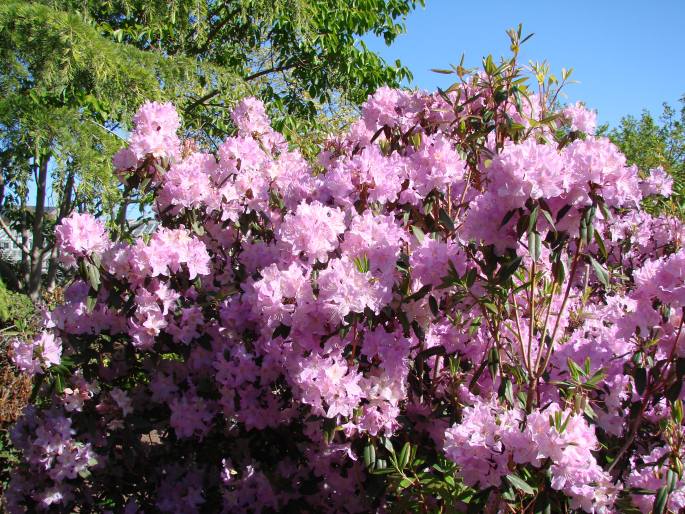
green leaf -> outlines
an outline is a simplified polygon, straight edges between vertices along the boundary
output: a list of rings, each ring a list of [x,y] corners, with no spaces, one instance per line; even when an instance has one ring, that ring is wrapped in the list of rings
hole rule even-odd
[[[369,261],[367,255],[364,255],[360,257],[356,257],[354,260],[354,263],[357,270],[361,273],[366,273],[369,271],[370,267]]]
[[[536,489],[532,487],[526,482],[515,474],[510,474],[505,477],[510,484],[517,489],[522,492],[526,494],[531,495],[535,494]]]
[[[88,313],[92,313],[94,308],[97,304],[97,297],[93,296],[88,296],[86,299],[86,305],[87,311]]]
[[[570,211],[571,207],[571,205],[564,205],[558,212],[556,217],[556,221],[557,223]]]
[[[399,489],[405,489],[413,485],[414,484],[414,480],[415,479],[405,478],[400,481],[399,485]]]
[[[54,383],[55,391],[59,394],[63,393],[65,387],[64,383],[64,379],[60,373],[55,373],[54,376]]]
[[[419,149],[421,145],[422,139],[421,133],[420,132],[416,132],[411,134],[410,139],[412,145],[415,149]]]
[[[387,437],[385,437],[382,442],[383,442],[384,447],[388,450],[391,455],[395,455],[395,451],[391,440]]]
[[[465,280],[465,284],[467,288],[471,288],[475,282],[477,275],[477,270],[474,268],[470,268],[467,272],[464,278]]]
[[[533,210],[531,211],[529,216],[528,223],[527,232],[530,239],[530,233],[533,232],[536,227],[537,223],[539,208],[539,206],[535,206]]]
[[[606,288],[610,288],[610,279],[609,274],[605,268],[600,264],[591,256],[589,256],[590,262],[596,274],[598,279]]]
[[[602,257],[606,260],[608,254],[607,253],[606,247],[602,237],[599,231],[594,231],[594,238],[602,255]]]
[[[678,482],[678,475],[671,469],[669,469],[667,473],[667,484],[668,492],[671,493],[676,489]]]
[[[408,465],[411,453],[411,446],[409,442],[406,442],[403,447],[401,451],[399,456],[398,463],[400,470],[404,469]]]
[[[641,397],[644,393],[646,388],[647,380],[647,371],[644,367],[640,367],[635,369],[634,375],[634,379],[636,391]]]
[[[446,211],[442,208],[440,208],[439,213],[439,218],[442,223],[449,231],[453,231],[455,227],[453,221]]]
[[[663,514],[665,511],[669,493],[668,488],[665,486],[660,488],[657,492],[653,506],[652,514]]]
[[[683,409],[683,402],[679,399],[673,400],[672,411],[672,416],[676,424],[680,425],[682,422],[684,414]]]
[[[440,313],[438,303],[434,296],[430,295],[432,296],[429,296],[429,305],[431,312],[433,316],[438,317]]]
[[[415,320],[411,322],[411,326],[416,336],[420,342],[424,342],[425,340],[425,332],[423,329],[416,320]]]
[[[506,213],[499,227],[500,228],[501,228],[509,222],[518,209],[512,209]]]
[[[363,454],[364,464],[368,470],[372,470],[375,466],[376,460],[375,448],[371,442],[364,447]]]
[[[428,293],[432,290],[432,285],[428,284],[423,286],[417,291],[404,299],[405,302],[417,301],[424,297]]]
[[[496,306],[493,303],[489,302],[482,302],[481,304],[488,310],[494,314],[498,314],[498,310]]]
[[[557,232],[555,224],[552,217],[550,213],[547,209],[541,209],[542,214],[550,225],[552,229],[555,233]]]
[[[566,274],[566,262],[561,258],[552,263],[552,270],[555,282],[559,285],[563,284]]]
[[[682,387],[682,381],[676,379],[676,382],[674,383],[667,389],[665,394],[666,398],[673,402],[674,402],[679,398]]]
[[[100,274],[98,268],[89,262],[82,260],[79,265],[80,272],[82,277],[87,281],[93,290],[97,291],[100,284]]]
[[[508,281],[508,280],[517,270],[522,260],[522,257],[518,256],[505,263],[503,263],[497,273],[496,280],[497,283],[502,284]]]
[[[658,492],[656,490],[644,488],[634,487],[633,487],[629,489],[630,494],[641,495],[654,495]]]
[[[497,372],[500,360],[499,351],[497,347],[493,346],[490,350],[488,354],[488,362],[487,360],[488,369],[494,381],[497,375]]]
[[[420,243],[422,243],[424,239],[425,235],[423,231],[418,227],[416,225],[412,225],[411,229],[413,233],[419,242]]]

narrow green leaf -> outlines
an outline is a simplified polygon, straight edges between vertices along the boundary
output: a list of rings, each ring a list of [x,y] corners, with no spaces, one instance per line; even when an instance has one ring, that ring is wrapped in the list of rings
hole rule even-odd
[[[488,310],[494,314],[498,314],[498,310],[496,306],[493,303],[489,302],[482,302],[482,305]]]
[[[370,443],[364,447],[363,453],[364,463],[368,470],[372,470],[375,465],[376,460],[375,449],[374,445]]]
[[[634,379],[636,391],[641,397],[646,389],[647,379],[647,370],[642,367],[635,369],[634,375]]]
[[[393,448],[392,442],[388,437],[384,437],[386,438],[383,438],[383,443],[384,447],[388,450],[391,455],[395,454],[394,446]]]
[[[528,232],[528,247],[530,256],[533,261],[537,261],[540,256],[541,246],[541,241],[539,233],[535,231]]]
[[[411,326],[416,336],[419,340],[420,342],[424,342],[425,340],[425,332],[423,329],[416,320],[415,320],[411,322]]]
[[[557,223],[570,211],[571,207],[571,205],[566,205],[560,209],[557,214],[556,219]]]
[[[510,474],[506,476],[507,481],[514,487],[520,491],[526,494],[530,495],[535,494],[536,490],[527,483],[521,478],[514,474]]]
[[[667,473],[667,484],[668,492],[671,493],[674,491],[677,485],[678,481],[678,475],[673,470],[669,469]]]
[[[657,492],[653,506],[652,514],[663,514],[665,511],[669,493],[667,487],[661,487]]]
[[[555,233],[557,232],[555,224],[551,215],[549,211],[545,209],[541,209],[541,212],[547,221],[550,225],[552,229]]]
[[[467,288],[471,288],[475,282],[475,280],[477,276],[477,272],[476,268],[470,268],[467,272],[465,276],[465,283]]]
[[[608,254],[607,253],[606,247],[602,237],[599,231],[594,231],[594,238],[602,255],[602,257],[606,260]]]
[[[419,242],[420,243],[422,243],[424,239],[425,235],[423,231],[418,227],[414,225],[413,224],[411,228],[413,233]]]
[[[399,466],[401,470],[405,468],[409,462],[409,460],[411,453],[411,446],[409,442],[406,442],[403,447],[400,453],[398,461]]]
[[[517,211],[519,209],[512,209],[506,213],[499,227],[500,228],[501,228],[509,222]]]
[[[417,291],[404,299],[405,302],[417,301],[424,297],[427,293],[431,291],[432,287],[432,285],[431,284],[427,284],[422,287]]]
[[[439,308],[437,300],[432,296],[433,295],[429,296],[429,305],[431,312],[435,317],[439,317]]]
[[[497,283],[502,284],[506,282],[517,270],[522,260],[522,257],[518,256],[513,259],[505,263],[503,263],[497,273],[496,279]]]
[[[439,218],[442,223],[449,231],[453,231],[455,227],[453,221],[446,211],[442,208],[440,208],[439,213]]]
[[[609,274],[605,268],[600,264],[593,258],[593,257],[589,256],[590,262],[596,274],[598,279],[606,288],[610,288],[610,281]]]
[[[530,233],[533,232],[536,227],[538,217],[539,207],[540,206],[535,206],[533,210],[531,211],[529,216],[528,223],[527,231],[530,238]]]

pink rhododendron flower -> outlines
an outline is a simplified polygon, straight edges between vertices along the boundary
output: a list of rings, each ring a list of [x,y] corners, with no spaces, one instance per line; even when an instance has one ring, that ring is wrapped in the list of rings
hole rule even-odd
[[[670,197],[673,191],[673,180],[665,171],[662,167],[658,167],[650,170],[648,177],[640,184],[640,186],[643,196],[658,195],[666,197]]]
[[[180,142],[177,135],[180,124],[180,119],[173,105],[169,103],[147,102],[138,110],[133,119],[134,129],[130,138],[129,149],[135,154],[138,159],[142,159],[149,154],[155,157],[177,157],[180,152]]]
[[[562,115],[570,124],[571,130],[576,131],[584,132],[587,134],[594,134],[596,127],[596,113],[593,111],[588,109],[578,101],[577,103],[566,107],[562,110]]]
[[[281,241],[288,244],[293,255],[304,254],[308,262],[312,263],[316,260],[324,262],[328,259],[328,253],[334,250],[338,245],[338,235],[345,231],[344,213],[338,209],[327,207],[318,202],[309,203],[300,203],[294,213],[288,216],[278,230],[278,235]]]
[[[94,254],[102,254],[109,246],[110,242],[103,224],[88,213],[74,213],[69,217],[62,220],[55,230],[56,240],[59,249],[62,254],[62,258],[69,263],[74,262],[74,258],[84,257]]]

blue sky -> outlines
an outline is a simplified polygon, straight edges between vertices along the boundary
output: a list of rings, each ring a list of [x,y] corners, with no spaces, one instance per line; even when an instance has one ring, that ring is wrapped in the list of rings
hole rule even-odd
[[[497,59],[508,54],[508,39],[505,30],[523,23],[524,34],[536,34],[522,47],[521,62],[547,60],[558,77],[562,68],[574,68],[573,78],[580,83],[570,85],[565,89],[568,101],[582,100],[591,108],[598,109],[599,121],[615,124],[626,114],[638,115],[645,108],[658,115],[664,100],[674,106],[685,91],[685,0],[608,0],[540,1],[490,0],[483,2],[456,0],[426,0],[426,7],[410,14],[407,20],[407,33],[399,37],[390,48],[380,40],[365,38],[367,45],[391,62],[399,58],[414,74],[413,86],[428,90],[450,85],[455,78],[430,72],[430,68],[446,68],[451,63],[457,64],[463,51],[465,55],[465,66],[479,66],[482,57],[491,54]]]

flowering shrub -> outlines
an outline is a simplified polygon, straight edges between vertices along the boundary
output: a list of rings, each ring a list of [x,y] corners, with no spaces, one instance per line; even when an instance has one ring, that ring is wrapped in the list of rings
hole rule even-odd
[[[550,78],[536,94],[527,88],[514,59],[496,67],[489,58],[483,70],[434,95],[382,88],[364,104],[361,117],[343,137],[332,138],[311,165],[271,128],[262,103],[250,97],[232,110],[236,132],[211,155],[178,138],[179,118],[172,106],[147,102],[136,116],[130,146],[114,157],[122,182],[152,199],[158,227],[148,238],[107,232],[102,223],[86,213],[66,219],[56,231],[62,259],[77,271],[62,305],[45,314],[44,332],[33,342],[13,341],[15,365],[39,377],[42,407],[30,407],[12,431],[13,444],[24,454],[4,498],[10,512],[45,510],[92,512],[316,512],[425,511],[553,512],[677,511],[685,507],[683,407],[685,275],[682,225],[675,219],[650,216],[639,207],[645,195],[670,192],[670,181],[661,170],[642,176],[607,139],[594,137],[595,115],[578,104],[555,112]]]

